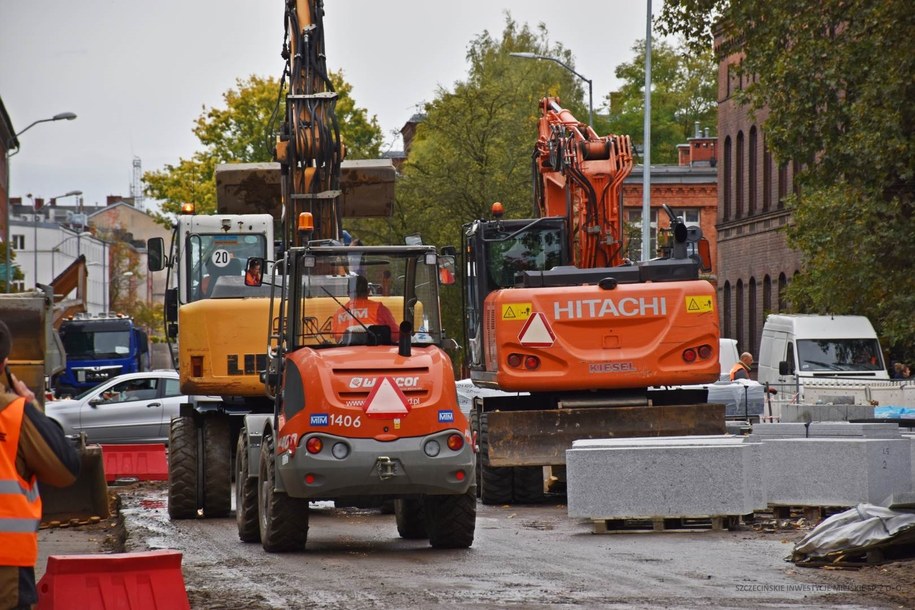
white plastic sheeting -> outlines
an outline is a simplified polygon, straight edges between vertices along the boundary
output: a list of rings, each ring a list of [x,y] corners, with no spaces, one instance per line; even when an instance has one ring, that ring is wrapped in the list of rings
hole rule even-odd
[[[915,511],[895,510],[869,504],[860,504],[855,507],[830,517],[821,523],[795,545],[792,560],[796,562],[807,560],[832,557],[839,558],[858,552],[866,552],[869,548],[889,543],[904,536],[908,539],[915,533]]]

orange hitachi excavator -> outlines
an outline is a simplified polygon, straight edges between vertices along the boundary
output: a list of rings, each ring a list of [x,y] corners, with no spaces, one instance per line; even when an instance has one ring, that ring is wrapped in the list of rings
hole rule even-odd
[[[577,438],[724,433],[724,407],[706,404],[703,395],[666,387],[717,381],[719,332],[714,286],[699,277],[700,266],[708,263],[708,248],[699,231],[689,228],[665,205],[671,223],[661,257],[634,265],[624,259],[621,184],[632,168],[631,144],[627,136],[599,136],[586,124],[580,123],[552,97],[541,101],[538,141],[534,153],[535,219],[503,219],[501,204],[493,204],[493,219],[468,222],[463,229],[465,330],[470,378],[476,386],[503,391],[476,398],[472,418],[480,440],[479,479],[481,500],[487,504],[537,501],[552,484],[564,482],[565,452]]]

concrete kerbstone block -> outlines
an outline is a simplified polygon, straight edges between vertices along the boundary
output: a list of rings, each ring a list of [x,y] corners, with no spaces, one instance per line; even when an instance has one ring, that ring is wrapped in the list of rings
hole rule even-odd
[[[851,419],[868,419],[874,417],[874,407],[867,405],[843,404],[782,404],[780,422],[800,422],[807,423],[817,421],[847,421]]]
[[[620,439],[596,439],[576,441],[566,454],[568,516],[596,519],[663,517],[668,518],[743,515],[765,507],[765,497],[761,482],[762,446],[758,443],[749,443],[745,437],[720,436],[716,437],[675,437]]]
[[[891,494],[907,492],[912,489],[912,456],[910,443],[903,439],[876,439],[845,437],[841,438],[768,439],[763,442],[763,477],[767,503],[773,505],[802,506],[851,506],[862,503],[878,504]]]
[[[770,438],[805,438],[807,435],[807,425],[803,423],[757,423],[752,426],[752,430],[750,436],[751,440],[756,440]]]
[[[855,423],[827,421],[815,421],[809,424],[808,433],[809,438],[834,437],[854,437],[878,439],[897,439],[902,437],[899,426],[894,423]]]

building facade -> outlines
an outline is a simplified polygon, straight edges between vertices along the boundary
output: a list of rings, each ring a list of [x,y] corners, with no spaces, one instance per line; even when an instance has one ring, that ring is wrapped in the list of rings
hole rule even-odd
[[[801,255],[787,246],[785,229],[791,221],[790,212],[785,209],[784,200],[794,190],[794,178],[800,167],[794,163],[778,162],[768,149],[762,127],[766,118],[765,110],[754,116],[736,101],[735,95],[746,83],[736,70],[741,56],[729,49],[722,37],[717,37],[714,45],[719,58],[718,97],[718,134],[719,138],[717,234],[718,278],[717,286],[722,337],[737,339],[739,350],[751,352],[757,359],[763,323],[768,314],[788,311],[789,305],[784,295],[786,287],[801,268]]]

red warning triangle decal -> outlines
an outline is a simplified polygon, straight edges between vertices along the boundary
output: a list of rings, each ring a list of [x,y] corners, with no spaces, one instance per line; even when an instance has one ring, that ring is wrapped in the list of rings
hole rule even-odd
[[[527,320],[518,337],[519,342],[524,346],[533,347],[551,347],[555,341],[555,336],[544,314],[542,313],[533,313]]]
[[[385,376],[376,382],[375,386],[365,401],[363,409],[368,417],[391,419],[409,414],[411,408],[408,399],[398,387],[391,377]]]

